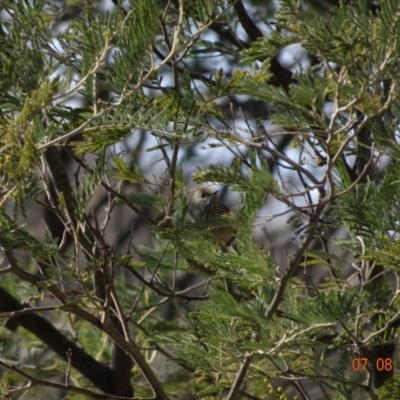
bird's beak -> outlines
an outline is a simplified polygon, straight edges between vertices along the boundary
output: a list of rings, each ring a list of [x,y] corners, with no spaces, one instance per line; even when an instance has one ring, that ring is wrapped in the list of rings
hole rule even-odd
[[[216,190],[213,194],[213,195],[217,195],[217,194],[219,191],[220,190]]]

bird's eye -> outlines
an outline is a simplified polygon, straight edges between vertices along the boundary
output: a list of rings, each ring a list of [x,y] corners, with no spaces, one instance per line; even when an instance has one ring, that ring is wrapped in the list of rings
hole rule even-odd
[[[205,198],[206,197],[206,193],[204,192],[201,193],[201,198]]]

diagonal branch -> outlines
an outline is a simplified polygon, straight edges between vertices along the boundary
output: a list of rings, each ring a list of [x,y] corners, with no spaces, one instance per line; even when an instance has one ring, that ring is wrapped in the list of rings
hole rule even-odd
[[[251,39],[252,41],[256,41],[258,38],[263,37],[262,33],[254,22],[250,17],[247,12],[241,0],[234,0],[233,6],[236,12],[238,18],[243,28]]]
[[[7,313],[11,318],[6,324],[7,328],[13,330],[18,326],[22,327],[33,334],[37,337],[62,359],[67,362],[66,352],[69,348],[72,353],[71,361],[72,367],[78,371],[101,390],[106,393],[115,394],[115,388],[114,381],[108,378],[112,375],[112,370],[108,367],[100,363],[88,354],[73,341],[70,340],[57,329],[46,319],[38,315],[31,312],[36,310],[28,309],[28,310],[4,289],[0,287],[0,302],[1,318]]]

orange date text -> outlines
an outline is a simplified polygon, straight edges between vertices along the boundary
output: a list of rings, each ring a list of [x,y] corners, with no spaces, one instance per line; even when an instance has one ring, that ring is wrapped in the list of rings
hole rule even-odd
[[[377,371],[389,371],[393,370],[393,362],[391,358],[377,358],[375,363],[375,367]],[[353,358],[351,363],[351,367],[353,371],[362,371],[366,370],[368,362],[369,362],[368,358],[360,357],[362,358]]]

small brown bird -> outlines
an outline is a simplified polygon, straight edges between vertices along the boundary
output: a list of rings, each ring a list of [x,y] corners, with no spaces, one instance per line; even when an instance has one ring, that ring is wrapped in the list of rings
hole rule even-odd
[[[217,195],[218,191],[210,187],[202,187],[195,191],[189,203],[189,215],[193,223],[199,223],[210,224],[210,228],[213,235],[216,240],[222,247],[224,249],[231,244],[235,236],[236,231],[225,218],[221,222],[221,217],[225,217],[230,213],[230,209],[223,203],[221,201]],[[212,228],[213,223],[219,227]]]

